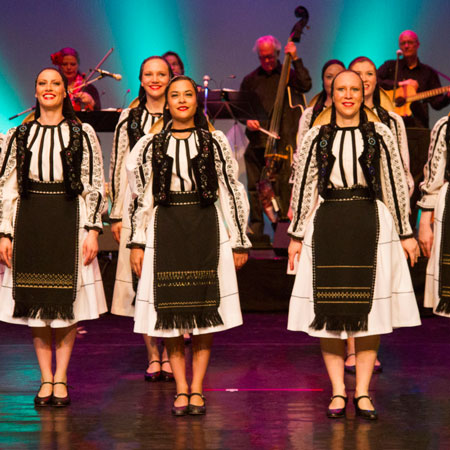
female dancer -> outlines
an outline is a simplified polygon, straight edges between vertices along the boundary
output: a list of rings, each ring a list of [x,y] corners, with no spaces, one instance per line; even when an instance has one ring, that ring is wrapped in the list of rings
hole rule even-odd
[[[225,136],[221,131],[209,132],[206,120],[197,104],[197,86],[193,80],[182,75],[171,80],[166,91],[166,108],[164,112],[164,131],[143,137],[134,148],[127,161],[130,186],[134,199],[131,217],[132,229],[130,239],[132,269],[140,278],[136,301],[135,332],[164,337],[175,378],[177,391],[172,411],[173,415],[204,414],[206,409],[202,388],[212,346],[212,333],[237,326],[242,323],[235,271],[232,267],[240,268],[246,261],[250,243],[246,235],[248,200],[243,186],[237,179],[237,165]],[[192,332],[193,376],[190,386],[187,381],[183,333]],[[214,205],[218,198],[221,210]]]
[[[405,176],[396,144],[391,132],[384,124],[369,122],[363,108],[364,90],[361,78],[354,71],[343,71],[334,78],[331,91],[333,103],[330,125],[313,127],[304,137],[299,157],[300,165],[295,177],[292,204],[294,216],[289,229],[292,239],[288,250],[291,269],[298,254],[300,259],[290,304],[288,330],[303,331],[320,338],[323,357],[332,384],[333,394],[327,413],[330,418],[344,417],[347,400],[344,379],[345,339],[356,337],[356,386],[354,402],[357,414],[367,419],[377,419],[377,414],[368,393],[376,357],[380,334],[392,332],[395,327],[420,325],[420,320],[405,256],[409,256],[412,265],[416,262],[419,252],[408,220],[409,200]]]
[[[78,52],[74,49],[70,47],[66,47],[51,55],[52,63],[60,68],[62,72],[68,80],[69,95],[75,111],[89,110],[88,111],[101,109],[100,97],[97,90],[92,84],[83,87],[79,87],[84,83],[85,74],[80,73],[79,68],[80,60]]]
[[[381,103],[382,94],[377,82],[377,73],[375,64],[368,57],[358,57],[350,63],[349,68],[359,74],[363,81],[364,85],[364,104],[373,111],[384,124],[389,127],[397,142],[398,149],[399,149],[408,184],[409,194],[411,196],[414,190],[414,181],[410,171],[409,161],[410,161],[406,130],[402,117],[395,112],[386,110]]]
[[[0,163],[0,259],[7,266],[0,291],[0,320],[32,327],[33,341],[41,373],[41,387],[34,401],[37,406],[65,406],[71,403],[67,388],[67,370],[76,334],[76,323],[81,320],[95,319],[107,310],[100,273],[96,257],[98,249],[97,236],[102,227],[101,215],[104,207],[103,184],[103,165],[100,147],[92,126],[77,122],[67,91],[67,79],[56,68],[46,68],[39,73],[36,80],[36,112],[34,121],[9,130]],[[52,329],[55,339],[56,371],[52,372]]]
[[[450,146],[450,118],[447,116],[442,118],[436,123],[431,132],[431,141],[429,149],[429,158],[424,170],[424,180],[421,184],[422,198],[417,204],[422,210],[419,228],[419,242],[423,255],[430,258],[427,266],[424,305],[433,308],[435,314],[450,317],[450,272],[448,268],[448,256],[450,252],[450,220],[448,219],[449,203],[448,189],[450,178],[449,164]],[[434,211],[434,233],[432,227],[433,213]]]
[[[162,56],[170,65],[172,70],[175,75],[184,75],[184,65],[179,55],[176,52],[170,51],[165,52]]]
[[[153,124],[162,116],[165,100],[164,94],[172,74],[170,66],[164,58],[157,56],[151,56],[143,61],[140,68],[139,79],[141,84],[139,90],[139,103],[137,107],[125,109],[122,113],[115,131],[110,169],[112,207],[110,215],[111,229],[115,240],[120,244],[118,261],[111,312],[118,315],[133,316],[134,312],[135,284],[133,280],[130,264],[130,251],[125,247],[130,235],[130,225],[128,215],[128,210],[131,198],[125,168],[125,160],[131,150],[141,137],[148,133]],[[156,339],[143,334],[147,350],[149,363],[144,375],[146,381],[156,381],[160,380],[173,381],[173,375],[165,348],[161,360]]]
[[[405,126],[403,120],[399,115],[392,111],[387,111],[381,104],[381,94],[380,89],[377,83],[377,74],[375,65],[368,57],[357,57],[350,63],[349,68],[359,74],[364,84],[364,104],[373,111],[384,124],[389,127],[392,133],[396,139],[398,148],[399,148],[408,185],[410,197],[414,190],[414,181],[409,168],[409,152]],[[345,363],[345,370],[350,373],[355,373],[356,369],[355,364],[355,344],[354,339],[349,338],[347,344],[347,357]],[[382,369],[381,362],[377,359],[374,369],[374,373],[381,373]]]

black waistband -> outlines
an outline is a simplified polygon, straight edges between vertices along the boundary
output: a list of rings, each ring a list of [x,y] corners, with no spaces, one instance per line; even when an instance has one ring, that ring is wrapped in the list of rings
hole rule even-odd
[[[188,191],[184,192],[180,191],[171,191],[169,194],[169,205],[172,206],[193,205],[200,204],[198,193],[198,191]]]
[[[66,194],[65,186],[64,182],[46,182],[33,180],[29,180],[29,185],[28,192],[35,194]]]
[[[360,186],[358,187],[347,188],[335,189],[327,189],[324,196],[325,200],[357,200],[372,199],[373,197],[369,188]]]

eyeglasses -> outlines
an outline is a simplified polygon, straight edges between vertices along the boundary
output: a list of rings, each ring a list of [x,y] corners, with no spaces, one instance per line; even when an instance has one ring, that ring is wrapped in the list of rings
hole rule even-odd
[[[410,40],[406,41],[402,41],[398,44],[400,44],[400,46],[409,45],[413,45],[417,43],[419,41],[415,40],[413,41],[414,40]]]

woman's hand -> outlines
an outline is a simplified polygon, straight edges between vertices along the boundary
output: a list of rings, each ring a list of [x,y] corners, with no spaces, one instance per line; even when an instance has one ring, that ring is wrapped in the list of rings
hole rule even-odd
[[[112,223],[110,228],[113,235],[114,240],[119,244],[120,244],[120,239],[122,227],[122,221],[117,221],[119,222],[114,222]]]
[[[9,268],[11,268],[12,250],[12,243],[9,237],[2,237],[0,240],[0,262],[4,263]]]
[[[79,99],[85,106],[88,109],[92,109],[93,111],[95,104],[95,102],[92,96],[86,92],[82,92],[75,94],[74,97]]]
[[[143,261],[144,257],[144,250],[141,248],[132,248],[130,254],[130,262],[132,271],[140,278],[141,277]]]
[[[420,256],[420,252],[418,244],[415,238],[410,238],[402,240],[401,239],[401,244],[403,248],[405,255],[407,259],[409,256],[411,267],[414,267],[414,265],[417,261],[419,256]]]
[[[89,230],[88,234],[83,243],[82,249],[83,259],[83,264],[86,266],[90,264],[94,260],[97,255],[98,251],[98,236],[99,232],[96,230]]]
[[[434,238],[433,231],[431,227],[431,220],[433,212],[431,211],[422,211],[420,220],[418,237],[420,249],[425,257],[429,258],[431,254],[431,250]]]
[[[233,257],[236,270],[238,270],[244,266],[248,259],[248,253],[239,253],[233,252]]]
[[[288,249],[288,253],[289,267],[291,271],[293,271],[296,257],[297,254],[299,260],[302,248],[302,242],[297,240],[291,239]]]

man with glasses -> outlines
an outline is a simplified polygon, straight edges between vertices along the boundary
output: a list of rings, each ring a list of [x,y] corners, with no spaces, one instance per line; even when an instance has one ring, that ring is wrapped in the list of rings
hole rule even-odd
[[[418,56],[418,50],[420,43],[417,35],[414,31],[406,30],[401,33],[399,37],[399,45],[404,57],[399,61],[398,72],[398,86],[401,87],[410,85],[418,92],[422,92],[441,87],[441,83],[437,74],[431,67],[420,62]],[[439,110],[450,104],[450,91],[449,93],[431,97],[422,101],[418,101],[411,103],[412,116],[404,117],[406,127],[429,128],[429,121],[428,102],[434,109]],[[381,87],[385,89],[392,90],[394,86],[395,68],[396,60],[388,60],[378,70],[378,81]]]
[[[269,129],[269,121],[247,120],[246,134],[250,141],[245,153],[245,161],[247,174],[250,203],[250,227],[253,233],[249,236],[255,246],[268,243],[268,237],[263,234],[264,227],[263,214],[257,191],[257,184],[260,180],[262,170],[265,164],[264,155],[267,135],[258,130],[261,128]],[[268,35],[258,38],[253,49],[258,56],[261,65],[244,78],[241,85],[241,91],[249,91],[256,94],[268,116],[271,116],[276,96],[282,66],[278,58],[281,50],[281,44],[275,37]],[[288,85],[293,93],[299,95],[310,90],[312,85],[311,79],[308,71],[304,66],[302,60],[298,57],[296,47],[293,42],[289,42],[283,50],[292,57],[292,65],[290,72]],[[290,186],[289,185],[290,163],[288,160],[282,167],[279,173],[277,182],[273,185],[275,193],[278,197],[288,201],[281,203],[279,216],[280,220],[287,219]],[[294,144],[301,112],[300,108],[290,109],[287,93],[285,93],[280,130],[280,142],[289,132],[294,138]]]

